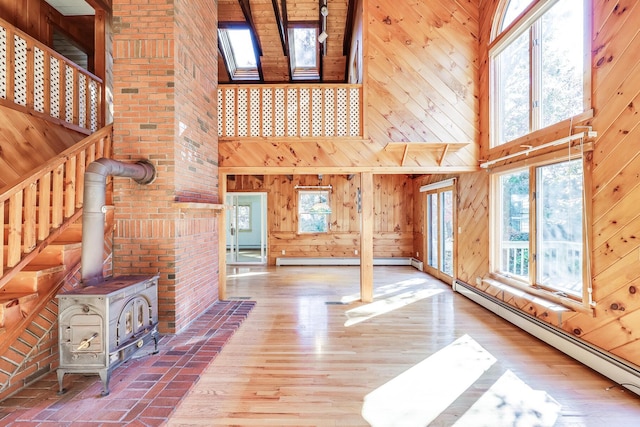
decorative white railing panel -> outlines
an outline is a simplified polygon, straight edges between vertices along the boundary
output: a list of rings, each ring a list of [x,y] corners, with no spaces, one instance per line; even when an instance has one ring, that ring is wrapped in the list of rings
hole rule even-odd
[[[332,84],[299,85],[220,85],[218,89],[218,137],[223,138],[273,138],[286,139],[335,137],[348,138],[361,138],[363,134],[362,129],[362,85]]]

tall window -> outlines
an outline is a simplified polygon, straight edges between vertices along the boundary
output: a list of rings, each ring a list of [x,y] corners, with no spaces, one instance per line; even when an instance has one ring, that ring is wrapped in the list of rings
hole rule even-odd
[[[257,58],[250,30],[247,28],[220,28],[218,31],[220,46],[221,50],[232,80],[259,80],[259,74],[257,66]]]
[[[298,195],[298,231],[301,233],[325,233],[329,231],[330,218],[331,214],[331,208],[329,202],[329,196],[330,192],[327,190],[299,190]]]
[[[585,46],[586,22],[584,10],[586,0],[509,0],[499,18],[494,39],[490,47],[492,94],[492,146],[498,146],[534,131],[576,116],[589,108],[588,91],[584,89],[588,83],[589,47]]]
[[[498,231],[496,272],[500,274],[555,293],[581,301],[583,293],[583,237],[584,203],[582,159],[535,166],[525,169],[507,172],[494,176],[497,183],[495,227]]]

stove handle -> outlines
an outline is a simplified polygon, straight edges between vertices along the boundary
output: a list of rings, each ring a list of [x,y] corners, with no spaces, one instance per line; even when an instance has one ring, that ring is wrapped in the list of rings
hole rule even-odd
[[[98,333],[96,331],[92,336],[86,339],[83,339],[78,346],[76,351],[79,351],[89,347],[91,341],[97,337],[98,337]]]

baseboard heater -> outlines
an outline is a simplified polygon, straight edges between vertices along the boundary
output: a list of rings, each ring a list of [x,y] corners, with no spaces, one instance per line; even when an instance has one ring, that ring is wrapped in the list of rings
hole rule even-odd
[[[356,266],[360,265],[360,258],[354,257],[282,257],[276,259],[276,265],[279,266],[334,266]],[[373,262],[374,266],[410,265],[422,271],[423,262],[409,257],[389,257],[387,258],[374,258]]]
[[[473,301],[564,353],[605,376],[626,389],[640,395],[640,368],[621,359],[612,354],[592,346],[560,329],[544,322],[497,299],[476,289],[465,282],[455,280],[452,289]]]

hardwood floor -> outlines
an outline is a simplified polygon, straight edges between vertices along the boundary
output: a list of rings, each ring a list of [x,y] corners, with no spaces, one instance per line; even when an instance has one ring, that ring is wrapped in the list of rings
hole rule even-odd
[[[209,367],[170,419],[169,426],[207,425],[320,426],[550,426],[636,426],[640,417],[640,398],[496,316],[451,290],[449,286],[409,267],[375,267],[375,297],[372,305],[357,302],[359,287],[359,267],[238,267],[227,269],[228,299],[247,298],[258,302],[252,313]]]

